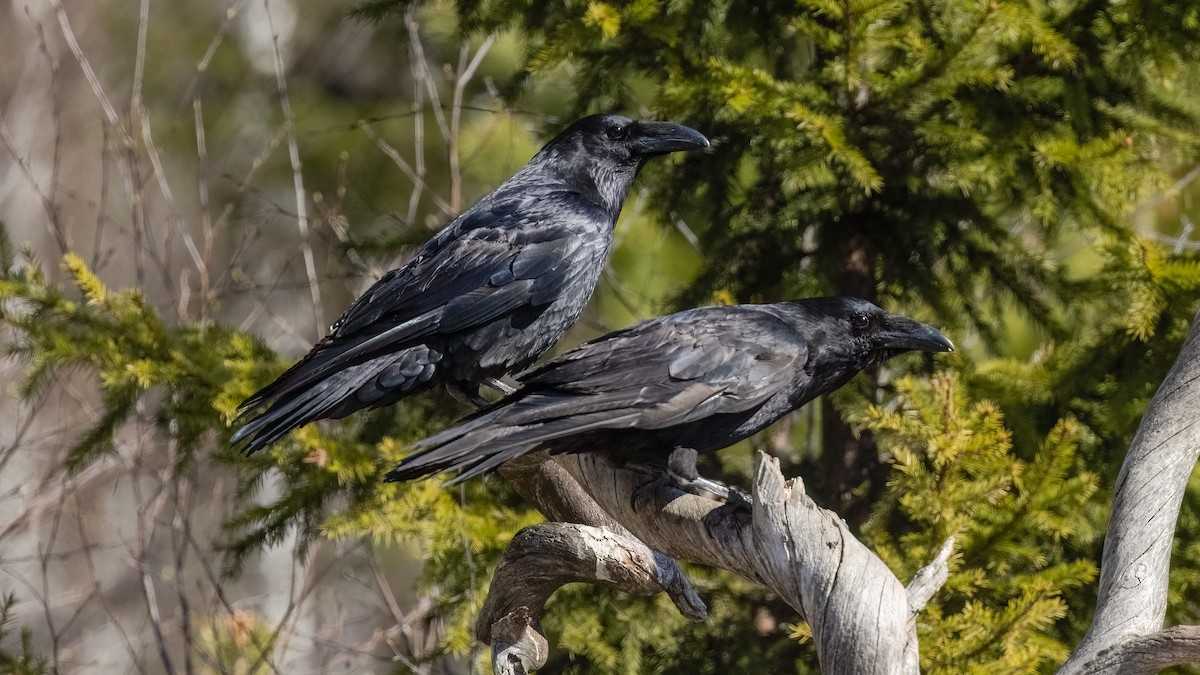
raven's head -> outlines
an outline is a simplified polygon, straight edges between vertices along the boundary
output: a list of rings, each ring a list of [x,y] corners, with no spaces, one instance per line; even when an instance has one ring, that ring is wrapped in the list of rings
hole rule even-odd
[[[553,148],[568,156],[573,154],[590,162],[635,166],[654,156],[709,146],[709,141],[699,132],[686,126],[668,122],[648,121],[637,121],[617,114],[600,114],[586,117],[577,121],[547,144],[546,149]]]
[[[534,163],[550,168],[583,183],[582,187],[593,187],[616,217],[638,171],[649,158],[669,153],[706,147],[710,142],[700,132],[685,126],[668,122],[638,121],[616,114],[599,114],[578,120],[545,145],[535,158]]]
[[[953,343],[937,329],[902,316],[890,314],[866,300],[850,297],[801,299],[794,304],[801,309],[803,323],[799,327],[810,339],[810,349],[816,347],[816,359],[828,368],[835,362],[847,366],[856,372],[908,351],[947,352],[955,350]]]

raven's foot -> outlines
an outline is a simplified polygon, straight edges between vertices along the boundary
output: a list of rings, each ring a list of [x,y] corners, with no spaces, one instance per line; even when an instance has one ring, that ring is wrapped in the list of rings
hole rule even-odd
[[[482,384],[486,385],[506,397],[511,395],[517,391],[516,389],[496,378],[489,377],[482,380]]]
[[[668,457],[667,472],[674,484],[683,491],[701,496],[705,493],[727,503],[750,507],[751,502],[750,496],[738,489],[713,480],[700,477],[696,464],[698,453],[692,448],[676,447]]]
[[[631,492],[629,504],[631,510],[635,513],[638,511],[638,502],[640,498],[648,493],[652,496],[657,491],[669,483],[669,477],[663,472],[639,466],[628,466],[624,467],[649,474],[648,479],[637,485]]]
[[[484,407],[490,404],[479,392],[477,388],[473,391],[463,387],[456,383],[446,383],[446,389],[451,396],[465,405],[480,408]]]
[[[631,496],[631,506],[636,512],[636,503],[639,497],[645,490],[670,485],[686,493],[714,499],[732,506],[750,509],[753,503],[750,495],[741,489],[713,480],[701,477],[696,467],[697,452],[690,448],[675,448],[669,457],[666,471],[641,465],[629,465],[625,467],[650,474],[650,478],[636,488]]]

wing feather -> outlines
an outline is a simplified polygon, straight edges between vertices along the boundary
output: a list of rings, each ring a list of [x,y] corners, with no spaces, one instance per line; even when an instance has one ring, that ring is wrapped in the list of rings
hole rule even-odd
[[[805,342],[790,325],[769,313],[746,306],[697,309],[646,322],[588,343],[518,377],[525,385],[515,394],[475,414],[454,427],[417,444],[419,453],[403,461],[388,479],[401,480],[457,468],[462,471],[456,480],[465,480],[550,441],[595,431],[626,429],[656,430],[682,425],[717,414],[748,411],[762,405],[802,376],[809,353]]]
[[[408,263],[384,275],[348,308],[326,336],[298,363],[242,405],[247,412],[262,403],[308,387],[343,368],[410,347],[433,336],[476,331],[510,314],[543,306],[560,296],[571,279],[571,268],[585,240],[579,233],[589,219],[606,218],[596,206],[573,191],[554,185],[524,190],[519,196],[501,196],[466,213],[423,245]],[[473,341],[484,342],[491,334],[486,330]],[[572,218],[579,219],[579,228],[571,227]]]

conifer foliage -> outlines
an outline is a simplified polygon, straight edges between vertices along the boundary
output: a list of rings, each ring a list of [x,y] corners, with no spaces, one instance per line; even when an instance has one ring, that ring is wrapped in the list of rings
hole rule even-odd
[[[0,671],[8,675],[45,675],[49,670],[46,658],[36,653],[33,647],[32,632],[27,628],[21,629],[16,652],[10,651],[10,645],[6,645],[10,637],[13,621],[11,614],[17,600],[11,593],[0,599]]]
[[[533,80],[568,62],[574,74],[575,111],[646,103],[645,90],[655,110],[705,130],[717,150],[650,176],[658,207],[696,230],[705,258],[705,268],[679,300],[683,306],[705,301],[715,293],[753,302],[827,292],[894,301],[932,313],[951,330],[969,329],[987,352],[1004,355],[1015,316],[1085,363],[1117,367],[1137,361],[1152,338],[1155,366],[1099,389],[1073,369],[1039,373],[1047,389],[1064,392],[1058,411],[1042,408],[1033,418],[1045,425],[1069,411],[1104,439],[1104,458],[1123,450],[1137,415],[1111,414],[1114,397],[1137,411],[1165,368],[1157,348],[1172,357],[1190,317],[1194,270],[1181,274],[1187,283],[1146,284],[1149,270],[1194,263],[1141,240],[1126,219],[1135,206],[1168,186],[1172,165],[1192,162],[1200,142],[1200,98],[1191,93],[1189,67],[1200,55],[1200,3],[993,0],[802,0],[798,2],[621,2],[545,3],[527,0],[460,0],[454,8],[467,31],[515,30],[527,40],[523,69]],[[822,444],[852,460],[824,457],[812,467],[823,472],[822,491],[832,505],[849,493],[874,495],[883,485],[872,448],[831,419]],[[422,2],[410,0],[363,0],[358,16],[382,22]],[[1004,406],[1025,403],[988,391]],[[1105,257],[1101,273],[1094,253]]]
[[[695,231],[705,265],[674,303],[689,306],[714,298],[760,302],[823,293],[857,294],[942,325],[964,352],[938,375],[919,359],[900,360],[843,391],[827,409],[875,440],[881,465],[818,498],[831,506],[840,490],[864,497],[869,516],[853,524],[902,581],[928,562],[949,535],[957,541],[949,582],[918,618],[923,669],[933,672],[1038,672],[1063,661],[1087,620],[1110,484],[1146,403],[1179,349],[1200,289],[1200,259],[1171,249],[1131,225],[1130,212],[1200,151],[1200,98],[1190,71],[1200,60],[1200,2],[971,0],[627,1],[459,0],[452,6],[462,32],[510,31],[522,40],[519,69],[507,92],[518,103],[524,86],[569,70],[574,98],[564,116],[643,105],[702,130],[715,141],[713,151],[647,168],[648,210]],[[124,424],[146,415],[183,471],[213,458],[241,487],[222,541],[231,575],[249,557],[298,533],[301,543],[322,537],[416,550],[425,562],[418,588],[434,599],[445,629],[436,653],[468,658],[474,646],[472,627],[497,560],[517,530],[541,518],[498,478],[480,479],[447,491],[434,481],[385,485],[380,480],[416,440],[448,425],[456,410],[432,394],[340,423],[305,427],[258,456],[239,458],[227,445],[236,404],[285,368],[285,360],[255,336],[208,321],[175,320],[135,290],[110,289],[77,254],[62,258],[67,281],[57,285],[31,253],[18,258],[0,226],[0,322],[9,352],[25,364],[18,394],[34,404],[55,374],[76,369],[92,376],[103,406],[99,418],[74,443],[63,469],[76,472],[114,451]],[[688,570],[711,611],[706,624],[687,625],[664,598],[634,598],[589,588],[566,588],[551,599],[545,619],[554,673],[716,673],[779,669],[817,671],[805,630],[761,587],[718,571]],[[258,669],[274,644],[254,616],[196,627],[195,646],[214,663]],[[1176,549],[1172,615],[1194,621],[1199,614],[1200,546],[1181,539]],[[793,470],[819,487],[822,443],[799,423],[785,439]],[[0,606],[0,670],[46,672],[26,642],[13,654],[7,601]],[[410,0],[362,0],[356,16],[386,23],[427,4]],[[1200,528],[1200,477],[1183,504],[1182,527]],[[246,662],[247,635],[258,651]]]
[[[1094,473],[1077,469],[1077,451],[1082,440],[1080,426],[1070,418],[1058,422],[1027,461],[1017,458],[1003,415],[990,401],[973,402],[956,376],[945,372],[929,380],[906,377],[896,383],[896,395],[887,408],[875,405],[854,411],[851,418],[877,434],[880,441],[893,455],[893,468],[886,495],[877,504],[863,531],[878,553],[901,578],[909,578],[935,554],[947,536],[956,538],[950,579],[923,614],[919,626],[924,671],[933,672],[1029,672],[1065,660],[1072,645],[1064,643],[1049,629],[1069,611],[1062,594],[1095,580],[1096,562],[1069,552],[1064,543],[1079,547],[1095,540],[1099,533],[1078,515],[1087,508],[1100,483]]]

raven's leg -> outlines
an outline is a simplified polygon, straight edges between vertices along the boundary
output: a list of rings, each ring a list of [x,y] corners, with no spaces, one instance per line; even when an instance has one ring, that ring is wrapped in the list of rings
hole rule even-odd
[[[697,453],[694,449],[677,447],[672,452],[668,459],[666,471],[655,467],[632,463],[625,464],[624,468],[648,474],[650,478],[636,488],[631,496],[631,505],[635,504],[639,495],[646,489],[669,484],[684,492],[699,496],[709,496],[729,504],[750,508],[752,504],[751,496],[736,487],[725,485],[717,481],[700,477],[696,465]]]
[[[465,405],[480,408],[489,405],[489,401],[482,397],[477,388],[473,391],[468,388],[463,388],[458,382],[447,382],[445,386],[448,393],[457,400]]]
[[[704,478],[699,475],[696,463],[698,452],[692,448],[676,447],[669,456],[667,466],[667,473],[681,490],[694,494],[703,491],[709,493],[730,504],[742,505],[748,508],[752,505],[751,497],[743,491],[733,486],[729,486],[714,480]]]
[[[496,378],[489,377],[483,379],[481,383],[499,392],[501,395],[506,397],[516,392],[517,390]]]

